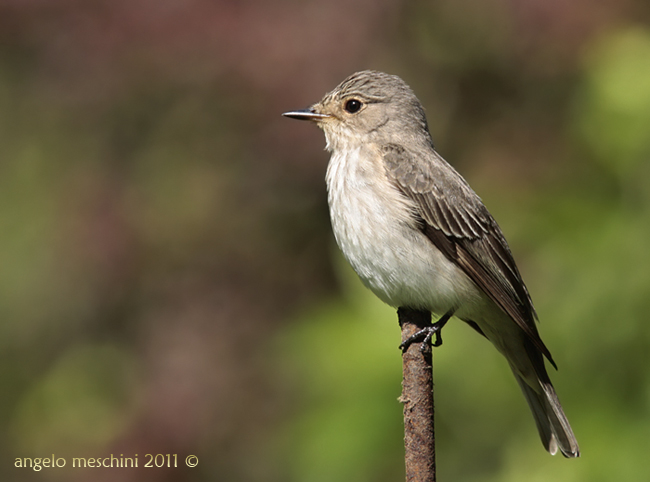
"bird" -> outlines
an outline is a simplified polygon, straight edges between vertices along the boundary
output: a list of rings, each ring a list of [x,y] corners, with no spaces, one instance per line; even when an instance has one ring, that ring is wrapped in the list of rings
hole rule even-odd
[[[557,367],[536,326],[537,316],[532,300],[501,229],[482,201],[465,180],[435,149],[423,107],[413,91],[400,77],[373,70],[364,70],[351,75],[309,108],[283,113],[286,117],[314,122],[324,131],[327,149],[331,154],[326,173],[329,210],[334,237],[343,254],[365,286],[384,302],[395,308],[432,312],[439,320],[419,334],[427,342],[436,334],[435,346],[441,344],[440,331],[452,316],[465,322],[490,341],[506,359],[531,410],[543,445],[553,456],[558,450],[567,458],[579,457],[580,453],[577,441],[546,370],[544,358]]]

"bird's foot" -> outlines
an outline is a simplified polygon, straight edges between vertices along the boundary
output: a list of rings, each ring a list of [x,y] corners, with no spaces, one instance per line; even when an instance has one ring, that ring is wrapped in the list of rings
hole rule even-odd
[[[399,347],[404,353],[412,343],[421,341],[420,351],[424,353],[430,346],[437,347],[442,345],[441,331],[442,329],[453,314],[453,311],[449,311],[436,322],[420,330],[403,341],[399,346]],[[431,343],[432,338],[435,333],[435,341]]]

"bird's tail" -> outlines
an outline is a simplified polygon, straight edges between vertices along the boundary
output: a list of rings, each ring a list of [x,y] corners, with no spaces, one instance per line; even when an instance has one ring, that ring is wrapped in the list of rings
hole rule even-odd
[[[532,346],[525,342],[529,363],[533,366],[523,367],[514,365],[513,360],[509,360],[511,367],[516,379],[520,386],[535,419],[536,425],[542,441],[546,449],[553,455],[557,452],[558,448],[565,457],[571,458],[580,456],[578,444],[567,418],[564,413],[556,393],[547,374],[541,354]],[[522,362],[522,358],[518,358],[518,365]]]

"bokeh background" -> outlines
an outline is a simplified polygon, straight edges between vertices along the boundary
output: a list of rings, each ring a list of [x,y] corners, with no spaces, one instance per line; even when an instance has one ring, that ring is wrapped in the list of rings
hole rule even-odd
[[[490,345],[461,323],[450,323],[435,360],[439,481],[648,481],[650,475],[650,4],[645,0],[330,0],[221,0],[0,0],[0,479],[11,481],[124,481],[377,482],[403,480],[399,332],[395,313],[364,290],[340,257],[330,232],[324,181],[327,160],[322,133],[312,125],[280,117],[281,112],[310,105],[352,72],[373,67],[403,76],[424,103],[438,150],[467,178],[501,224],[536,303],[542,335],[561,369],[552,376],[584,454],[578,461],[549,456],[541,446],[529,411],[504,361]],[[71,469],[72,457],[104,457],[139,454],[139,469]],[[15,467],[16,458],[52,456],[67,459],[66,468],[35,470]],[[178,454],[179,468],[143,468],[147,454]],[[184,468],[185,456],[197,455],[199,466]]]

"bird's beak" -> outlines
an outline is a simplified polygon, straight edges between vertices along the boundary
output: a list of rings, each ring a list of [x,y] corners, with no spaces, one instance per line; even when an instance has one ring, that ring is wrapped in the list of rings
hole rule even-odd
[[[304,120],[319,121],[323,119],[331,117],[331,115],[318,113],[315,111],[313,107],[305,109],[286,112],[281,115],[300,120]]]

